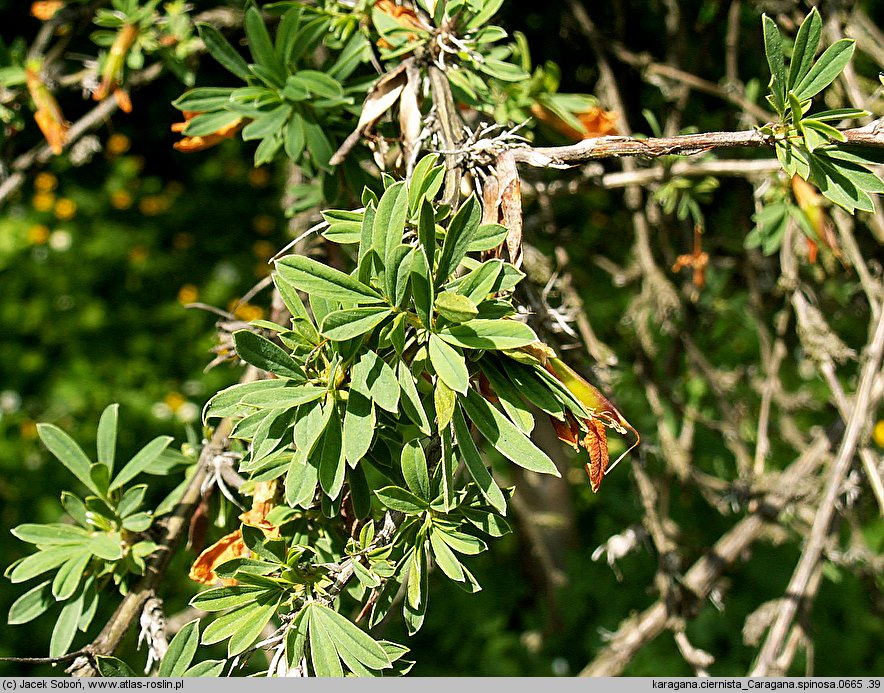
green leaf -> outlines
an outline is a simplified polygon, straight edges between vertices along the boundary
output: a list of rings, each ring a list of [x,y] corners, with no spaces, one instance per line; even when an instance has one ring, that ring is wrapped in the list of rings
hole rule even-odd
[[[412,293],[415,310],[423,325],[429,329],[432,325],[434,287],[431,278],[430,269],[427,256],[422,247],[416,251],[412,267],[412,274],[411,279]]]
[[[23,541],[34,544],[43,545],[70,545],[83,544],[88,540],[89,534],[85,529],[71,525],[54,523],[52,524],[22,524],[11,530],[11,534]]]
[[[441,186],[444,176],[444,166],[436,166],[439,158],[438,154],[428,154],[419,160],[413,169],[408,188],[409,210],[411,215],[417,214],[424,200],[433,198]]]
[[[182,677],[198,677],[215,678],[220,677],[226,664],[226,660],[207,660],[198,663],[189,668],[183,673]]]
[[[815,6],[802,23],[796,36],[792,54],[787,89],[792,90],[804,78],[810,69],[818,47],[822,31],[822,21]]]
[[[437,379],[434,391],[434,405],[436,416],[437,427],[439,431],[444,431],[450,423],[452,418],[456,402],[456,395],[454,391],[446,385],[443,380]]]
[[[521,67],[514,64],[493,58],[486,57],[482,62],[477,65],[478,69],[486,74],[501,80],[511,82],[518,82],[528,79],[529,75]]]
[[[405,443],[401,452],[400,463],[405,482],[409,489],[423,500],[430,501],[430,486],[429,475],[426,458],[422,447],[418,439],[414,439]]]
[[[320,617],[316,619],[316,612],[320,607],[314,603],[308,606],[310,655],[315,675],[319,677],[334,677],[339,678],[343,676],[343,670],[332,636],[327,630]]]
[[[70,546],[58,546],[48,549],[42,550],[37,553],[28,556],[12,564],[6,569],[5,574],[13,583],[23,582],[56,568],[69,559],[71,552]]]
[[[448,320],[454,323],[462,323],[474,319],[478,314],[478,309],[475,303],[467,297],[463,295],[449,291],[443,291],[436,296],[434,306],[439,315]]]
[[[52,593],[57,601],[64,601],[70,598],[77,590],[82,578],[83,574],[93,554],[81,550],[79,553],[75,553],[64,563],[60,567],[52,583]]]
[[[474,304],[478,304],[486,300],[493,290],[504,264],[502,260],[488,260],[472,270],[461,279],[451,283],[447,288],[456,290],[458,294],[464,295],[471,300]]]
[[[285,382],[273,378],[268,380],[260,380],[249,383],[238,383],[222,390],[209,399],[203,410],[203,422],[207,421],[211,418],[231,417],[240,416],[250,410],[241,404],[241,400],[248,394],[263,391],[285,388]]]
[[[449,224],[445,238],[436,273],[435,287],[445,283],[457,268],[464,257],[477,232],[481,216],[481,207],[474,194],[462,205]]]
[[[110,404],[103,412],[100,419],[97,431],[97,461],[105,465],[111,473],[114,466],[116,445],[118,414],[119,404]]]
[[[322,335],[334,341],[344,341],[358,337],[372,330],[392,314],[392,309],[381,307],[366,307],[335,311],[326,315],[322,322],[320,329]]]
[[[310,295],[314,294],[320,297],[354,303],[380,303],[384,301],[374,289],[335,269],[304,256],[292,255],[278,260],[276,264],[277,270],[282,277],[296,288]]]
[[[385,293],[393,306],[401,306],[405,298],[413,263],[413,249],[407,245],[398,245],[391,249],[387,258],[385,276]]]
[[[301,386],[284,387],[253,392],[243,397],[243,403],[266,409],[271,408],[279,409],[296,407],[320,399],[328,391],[324,388],[315,386],[305,385]]]
[[[305,87],[312,95],[323,98],[333,99],[343,96],[343,91],[342,86],[337,80],[322,72],[310,69],[298,71],[292,80]]]
[[[167,650],[157,672],[157,676],[178,678],[184,676],[189,668],[197,649],[199,642],[199,617],[184,625],[169,643]]]
[[[478,228],[471,242],[468,247],[468,252],[479,252],[494,249],[504,242],[508,233],[508,228],[499,224],[482,224]]]
[[[435,210],[432,204],[426,200],[421,201],[418,225],[418,235],[421,247],[423,248],[428,267],[432,268],[436,250],[436,231]]]
[[[450,389],[462,394],[466,394],[469,384],[469,373],[465,359],[459,351],[445,342],[437,334],[430,334],[428,346],[429,357],[434,369],[439,377]]]
[[[98,671],[101,677],[112,678],[137,678],[139,675],[124,662],[116,657],[99,655],[95,658]]]
[[[233,337],[236,350],[241,358],[252,365],[281,377],[290,379],[298,383],[306,383],[306,377],[300,364],[293,359],[291,355],[275,343],[264,337],[248,329],[235,331]]]
[[[63,607],[53,629],[50,641],[49,657],[58,657],[68,652],[73,641],[82,612],[84,601],[82,592],[77,598],[67,602]]]
[[[374,492],[385,508],[401,512],[410,515],[419,514],[425,511],[429,508],[429,503],[403,488],[394,486],[387,486]]]
[[[243,128],[241,135],[244,141],[261,140],[267,137],[282,133],[289,118],[292,112],[292,107],[289,105],[280,105],[256,118]]]
[[[351,370],[351,388],[372,400],[380,407],[394,414],[398,412],[399,396],[400,391],[398,381],[391,367],[373,351],[369,350],[363,355],[359,361]]]
[[[123,554],[122,541],[119,532],[115,532],[109,533],[102,532],[93,534],[90,539],[86,548],[94,555],[104,560],[115,561],[121,559]],[[132,515],[127,521],[138,517],[138,515]],[[149,521],[151,516],[147,516]]]
[[[209,54],[220,64],[236,76],[245,81],[249,81],[251,74],[248,68],[248,64],[232,45],[227,41],[215,27],[207,23],[197,23],[197,29],[200,37],[203,41]]]
[[[245,11],[244,26],[248,44],[254,62],[272,73],[281,88],[284,85],[287,73],[284,65],[275,52],[270,37],[259,10],[254,6]]]
[[[50,583],[47,579],[19,597],[10,607],[7,621],[8,625],[24,624],[40,616],[51,606],[55,604],[55,600],[52,595],[49,587]]]
[[[444,574],[451,579],[460,582],[465,578],[462,566],[452,551],[439,536],[439,531],[431,531],[429,537],[432,550],[435,561]]]
[[[90,475],[91,462],[76,442],[68,435],[57,427],[51,424],[38,424],[37,429],[40,439],[47,448],[74,476],[91,490],[99,493]]]
[[[459,450],[466,467],[483,496],[501,515],[506,515],[506,499],[482,459],[461,411],[461,407],[457,406],[453,414],[454,430]]]
[[[286,475],[284,488],[286,503],[292,507],[305,506],[313,501],[318,480],[318,471],[317,467],[307,462],[306,454],[300,449],[291,461]]]
[[[168,446],[172,442],[173,438],[169,436],[159,436],[144,446],[120,471],[114,479],[109,488],[109,491],[113,491],[121,487],[139,474],[153,462]]]
[[[774,21],[764,13],[762,19],[766,58],[772,75],[771,88],[776,110],[780,113],[784,113],[786,97],[786,76],[781,35]]]
[[[296,110],[292,115],[284,134],[284,147],[286,155],[293,161],[299,160],[306,144],[306,138],[303,118]]]
[[[467,21],[466,28],[469,30],[475,30],[487,23],[499,10],[503,4],[503,0],[484,0],[479,11]]]
[[[300,665],[305,653],[309,622],[309,615],[312,605],[302,609],[295,615],[290,624],[286,634],[285,645],[285,656],[290,668],[294,668]]]
[[[237,585],[236,586],[212,588],[196,595],[191,599],[190,604],[198,609],[211,612],[220,611],[254,602],[257,596],[266,590],[261,587]]]
[[[513,349],[530,344],[537,341],[537,337],[531,328],[527,325],[518,321],[502,319],[498,320],[476,319],[465,323],[444,328],[437,333],[440,338],[450,344],[469,349],[487,349],[506,350]]]
[[[224,88],[205,87],[188,90],[171,104],[179,110],[197,112],[203,112],[221,110],[230,102],[230,97],[234,90],[231,88]]]
[[[797,85],[794,90],[797,98],[802,101],[811,98],[828,86],[843,70],[851,59],[855,49],[855,42],[850,39],[840,39],[828,47]]]
[[[336,499],[340,493],[343,484],[346,467],[346,462],[342,442],[342,429],[340,417],[334,411],[323,435],[318,443],[319,465],[319,480],[321,488],[329,498]]]
[[[468,390],[466,397],[459,398],[464,411],[482,435],[503,455],[519,466],[532,471],[561,476],[552,460],[541,450],[513,424],[479,394],[473,390]]]
[[[431,431],[431,426],[416,386],[415,381],[408,366],[401,360],[397,366],[398,381],[402,395],[400,405],[410,420],[418,426],[422,433],[429,435]]]
[[[523,403],[520,392],[490,359],[483,359],[481,367],[506,414],[524,433],[530,434],[534,427],[534,419],[528,407]]]
[[[303,123],[306,145],[314,165],[323,170],[332,170],[329,162],[334,152],[334,148],[329,140],[325,130],[320,123],[314,121],[309,119],[304,119]]]
[[[406,187],[404,182],[400,181],[387,188],[379,201],[373,222],[372,237],[372,247],[387,268],[389,268],[388,259],[393,249],[402,243],[406,218],[408,210],[408,200]]]
[[[439,537],[453,550],[466,555],[475,555],[488,549],[486,542],[476,537],[455,530],[439,527]]]
[[[325,629],[333,643],[338,655],[352,671],[351,664],[355,661],[370,669],[376,670],[388,668],[392,666],[391,660],[381,646],[372,638],[357,626],[341,615],[331,609],[317,604],[311,608],[311,631],[319,624]]]
[[[239,121],[241,117],[240,114],[225,110],[220,111],[213,111],[199,114],[192,118],[184,129],[183,134],[187,136],[206,136],[233,125]]]
[[[371,400],[356,390],[351,390],[347,402],[343,428],[343,444],[345,456],[351,466],[355,466],[367,453],[373,440],[376,421],[374,407]]]
[[[228,644],[228,657],[232,657],[243,652],[254,644],[260,636],[264,628],[275,614],[279,604],[279,598],[268,597],[266,603],[243,608],[244,614],[241,627],[237,628],[231,635]]]

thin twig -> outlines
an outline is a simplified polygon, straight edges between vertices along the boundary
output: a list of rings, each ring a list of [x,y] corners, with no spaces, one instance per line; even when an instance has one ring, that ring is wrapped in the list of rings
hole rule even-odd
[[[566,168],[593,160],[622,157],[637,157],[654,158],[673,155],[694,155],[724,148],[772,148],[772,139],[755,129],[731,132],[712,132],[646,139],[624,136],[609,136],[586,139],[576,144],[556,147],[522,147],[513,149],[514,158],[519,163],[542,168]],[[848,145],[859,145],[879,148],[884,147],[884,131],[874,132],[861,127],[842,131]]]
[[[698,601],[707,598],[726,569],[741,558],[749,547],[763,535],[765,528],[790,501],[798,481],[809,476],[823,460],[829,448],[828,439],[821,434],[805,452],[783,472],[780,483],[762,499],[755,511],[728,530],[685,574],[682,584]],[[591,663],[580,672],[580,676],[618,676],[639,650],[652,641],[666,628],[672,614],[665,600],[661,599],[636,616],[626,619],[616,633]]]
[[[884,314],[881,314],[867,348],[861,376],[851,415],[837,456],[830,473],[829,479],[811,530],[811,534],[786,590],[787,598],[783,600],[775,621],[749,675],[754,676],[763,676],[773,667],[782,650],[800,603],[806,598],[807,589],[822,554],[836,508],[836,502],[852,462],[863,431],[867,424],[872,405],[870,396],[884,353]]]

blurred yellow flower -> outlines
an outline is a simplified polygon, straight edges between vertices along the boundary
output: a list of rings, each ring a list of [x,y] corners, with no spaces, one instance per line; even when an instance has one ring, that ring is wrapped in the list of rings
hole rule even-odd
[[[270,182],[270,172],[265,166],[260,168],[254,168],[249,171],[248,176],[248,180],[251,186],[256,187],[264,187]]]
[[[29,243],[36,245],[41,245],[46,243],[50,234],[49,230],[46,226],[39,224],[31,226],[28,230],[27,235]]]
[[[259,235],[269,235],[273,230],[276,222],[272,216],[265,214],[259,214],[252,221],[253,228]]]
[[[262,319],[264,316],[264,312],[262,308],[249,303],[245,303],[236,307],[234,314],[238,319],[248,322],[250,321]]]
[[[55,195],[48,192],[37,192],[32,199],[32,203],[35,210],[41,212],[46,212],[51,210],[55,203]]]
[[[173,237],[172,242],[174,248],[178,250],[185,250],[193,246],[194,242],[194,238],[193,234],[185,232],[179,232]]]
[[[42,21],[47,21],[53,17],[59,10],[63,8],[65,3],[61,0],[40,0],[32,3],[30,12],[32,16]]]
[[[144,246],[136,245],[131,248],[128,254],[129,261],[133,264],[139,264],[144,262],[148,258],[149,254],[148,250]]]
[[[35,422],[31,420],[26,420],[20,424],[19,430],[22,438],[28,440],[34,440],[37,436],[37,426]]]
[[[35,177],[34,184],[35,189],[40,192],[50,192],[56,188],[58,183],[57,177],[53,174],[49,172],[41,172]]]
[[[112,193],[110,199],[111,205],[116,209],[121,210],[125,210],[131,207],[133,200],[132,195],[128,192],[123,190],[119,190]]]
[[[107,152],[112,155],[119,155],[125,153],[129,149],[131,144],[130,140],[125,134],[115,133],[110,136],[107,141],[106,148]]]
[[[884,420],[878,420],[873,430],[872,436],[875,443],[880,447],[884,448]]]
[[[169,208],[170,204],[169,200],[165,197],[160,195],[148,195],[141,199],[139,203],[139,209],[144,215],[151,216],[164,212]]]
[[[197,287],[191,284],[185,284],[179,289],[178,296],[178,301],[182,304],[187,304],[192,303],[199,298],[199,291]]]
[[[60,198],[55,204],[54,209],[54,213],[57,218],[61,220],[68,220],[74,217],[77,210],[77,206],[75,202],[68,198]]]
[[[253,252],[255,256],[260,259],[269,259],[275,252],[275,246],[271,243],[265,240],[258,240],[253,245]]]
[[[186,398],[180,393],[174,391],[167,394],[164,398],[164,402],[172,412],[176,411],[186,402]]]

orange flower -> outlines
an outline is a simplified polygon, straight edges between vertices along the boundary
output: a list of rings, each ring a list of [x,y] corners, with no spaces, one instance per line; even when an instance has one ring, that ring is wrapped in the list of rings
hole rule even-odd
[[[606,471],[613,468],[622,458],[641,441],[638,433],[602,393],[563,362],[557,358],[540,355],[535,350],[534,355],[539,357],[546,370],[559,380],[582,404],[590,410],[591,416],[582,420],[582,425],[571,412],[566,412],[564,421],[549,416],[558,438],[578,451],[582,447],[588,452],[590,460],[585,466],[593,492],[598,492]],[[610,427],[622,434],[628,430],[635,434],[637,440],[610,466],[606,427]],[[580,440],[581,430],[586,430],[585,436]]]
[[[138,28],[134,25],[126,24],[119,31],[105,59],[101,74],[102,78],[100,83],[93,93],[93,99],[97,101],[105,100],[112,92],[124,112],[131,112],[131,103],[126,92],[120,89],[122,83],[127,55],[138,36]]]
[[[64,7],[65,3],[61,0],[44,0],[31,3],[30,15],[41,21],[47,21],[53,18],[56,13]]]
[[[37,124],[44,136],[53,154],[58,155],[62,153],[66,141],[69,126],[54,96],[41,79],[39,62],[29,62],[25,69],[26,84],[36,110],[34,117]]]
[[[173,145],[174,149],[187,153],[200,151],[214,146],[225,139],[231,139],[245,124],[242,118],[237,118],[236,120],[210,134],[201,136],[186,136]],[[172,132],[182,133],[193,118],[201,112],[183,111],[185,122],[172,124],[171,128]]]
[[[825,211],[823,204],[823,199],[816,187],[806,182],[796,174],[791,179],[792,192],[799,207],[806,217],[817,236],[817,240],[807,237],[808,251],[808,261],[813,265],[816,261],[818,246],[817,241],[821,241],[830,248],[836,257],[841,258],[841,250],[834,232],[832,223]]]
[[[576,129],[541,103],[533,103],[530,110],[533,116],[567,137],[576,141],[591,138],[618,134],[614,121],[615,113],[596,107],[592,107],[585,111],[573,114],[582,125],[582,132]]]
[[[405,28],[412,28],[424,31],[428,28],[411,8],[397,5],[393,0],[377,0],[374,6],[377,10],[391,17],[399,24]],[[392,47],[390,43],[381,37],[377,42],[378,47],[388,49]],[[410,32],[407,35],[407,39],[410,41],[417,39],[417,34]]]
[[[225,586],[237,585],[236,579],[220,579],[214,571],[219,566],[228,561],[249,556],[250,552],[243,541],[241,529],[231,532],[201,553],[193,564],[189,572],[190,579],[205,584],[214,584],[219,581]],[[273,500],[276,490],[276,481],[260,482],[256,484],[251,509],[238,516],[243,524],[261,529],[268,538],[278,538],[280,534],[278,527],[267,521],[266,516],[274,506]]]

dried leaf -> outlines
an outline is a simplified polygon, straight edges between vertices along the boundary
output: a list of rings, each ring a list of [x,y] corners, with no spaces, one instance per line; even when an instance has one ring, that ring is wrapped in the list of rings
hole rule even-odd
[[[221,579],[213,572],[217,566],[236,558],[248,557],[250,553],[243,540],[240,529],[226,535],[201,553],[191,567],[189,574],[190,579],[205,584],[214,584],[219,581],[226,586],[237,585],[236,579]],[[260,482],[255,485],[251,509],[238,516],[242,523],[249,526],[260,528],[268,538],[276,538],[280,536],[279,528],[266,520],[267,515],[274,506],[277,482],[275,481]]]
[[[559,440],[573,447],[575,451],[579,451],[579,437],[580,429],[577,421],[570,413],[566,413],[566,420],[562,421],[552,416],[549,417]]]
[[[202,552],[194,562],[189,572],[190,579],[203,584],[214,584],[219,581],[226,586],[231,586],[237,584],[236,579],[220,579],[213,570],[218,566],[233,559],[247,556],[249,552],[243,541],[240,529],[236,531],[224,536],[214,544]]]
[[[399,108],[399,119],[403,158],[409,173],[412,169],[422,127],[422,117],[418,100],[419,90],[421,78],[419,69],[415,63],[409,60],[406,64],[406,83],[401,92]]]
[[[339,165],[356,145],[361,137],[374,127],[380,118],[398,102],[408,81],[407,71],[414,62],[413,57],[405,60],[392,70],[380,78],[371,90],[365,100],[356,128],[345,140],[329,161],[330,165]]]
[[[585,420],[589,430],[580,444],[589,452],[590,460],[586,467],[593,492],[598,492],[609,462],[608,443],[607,445],[605,426],[601,421],[594,419]]]

